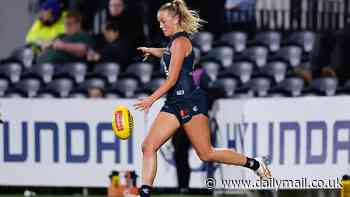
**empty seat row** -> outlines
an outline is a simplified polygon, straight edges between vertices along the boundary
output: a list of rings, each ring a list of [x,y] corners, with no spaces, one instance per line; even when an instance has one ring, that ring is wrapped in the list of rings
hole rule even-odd
[[[0,73],[2,73],[10,79],[11,83],[16,83],[20,81],[20,79],[28,75],[35,75],[41,78],[45,84],[50,83],[54,76],[61,75],[66,75],[74,78],[76,84],[81,84],[90,73],[86,64],[77,62],[79,63],[74,63],[62,65],[45,64],[41,64],[35,65],[32,68],[25,70],[22,68],[21,64],[17,63],[9,63],[0,65]],[[107,78],[108,83],[112,84],[116,82],[121,73],[121,66],[116,63],[105,63],[101,64],[96,64],[92,72],[94,74],[101,75]],[[124,74],[129,74],[134,75],[138,77],[142,83],[146,83],[150,81],[153,73],[153,65],[148,63],[139,62],[133,64],[129,66]]]
[[[211,79],[211,80],[215,80],[222,75],[231,74],[235,76],[239,79],[241,83],[246,83],[251,79],[253,75],[262,74],[266,75],[272,78],[276,84],[284,80],[288,73],[294,71],[290,67],[288,62],[282,60],[278,60],[278,59],[267,62],[265,66],[261,68],[256,68],[255,64],[248,60],[244,60],[237,62],[226,68],[223,68],[219,62],[214,60],[208,59],[208,60],[201,62],[201,66],[206,73]]]
[[[323,96],[348,95],[350,94],[350,81],[348,82],[342,87],[339,86],[337,78],[330,77],[326,77],[313,80],[309,85],[305,84],[303,79],[297,76],[292,76],[287,78],[280,83],[274,85],[270,78],[265,76],[259,76],[250,80],[248,83],[241,85],[237,78],[231,77],[224,77],[220,78],[216,81],[217,87],[221,89],[224,93],[223,97],[228,98],[241,97],[241,95],[260,97],[266,97],[270,95],[276,96],[295,97],[307,95]]]
[[[294,45],[288,45],[284,46],[278,50],[275,54],[269,55],[267,47],[260,45],[255,45],[245,49],[242,53],[238,54],[234,53],[232,47],[226,45],[222,45],[214,48],[209,51],[205,56],[201,58],[202,60],[209,59],[214,59],[220,62],[221,66],[225,68],[230,67],[233,63],[245,60],[252,62],[257,68],[261,68],[265,66],[268,61],[277,60],[281,60],[287,62],[289,66],[294,68],[300,66],[304,62],[309,61],[309,57],[303,55],[301,47]]]
[[[304,52],[308,53],[312,50],[316,37],[316,33],[309,31],[296,32],[292,33],[288,36],[282,40],[282,35],[280,32],[272,31],[267,32],[258,32],[255,37],[249,41],[247,33],[243,32],[230,32],[223,34],[219,40],[215,43],[225,43],[230,45],[234,48],[235,52],[241,52],[245,50],[249,42],[259,43],[263,44],[268,47],[269,52],[277,52],[282,44],[295,44],[301,46]],[[205,32],[199,32],[194,35],[193,38],[194,43],[198,46],[203,53],[207,53],[213,48],[215,41],[213,33],[203,31]]]
[[[0,97],[37,97],[42,98],[59,97],[63,98],[72,97],[86,97],[89,88],[98,88],[104,91],[107,98],[134,98],[148,95],[161,85],[165,79],[161,78],[153,79],[144,86],[139,86],[139,80],[133,77],[128,77],[121,79],[114,86],[107,86],[107,81],[103,78],[96,76],[89,79],[79,86],[75,86],[74,79],[67,77],[56,78],[44,87],[40,79],[34,78],[27,78],[22,80],[13,88],[6,87],[6,80],[0,79]],[[290,76],[279,83],[275,84],[273,80],[269,77],[264,75],[255,76],[243,85],[237,77],[228,74],[220,77],[213,82],[214,86],[220,89],[223,93],[222,97],[226,98],[247,97],[289,96],[294,97],[306,95],[326,96],[343,95],[350,95],[350,79],[344,86],[340,87],[337,78],[327,77],[313,80],[309,85],[305,84],[304,80],[297,76]]]
[[[163,83],[165,79],[160,77],[153,78],[148,82],[141,86],[140,80],[136,77],[132,75],[126,75],[121,78],[115,83],[111,85],[108,83],[107,78],[99,75],[93,75],[88,77],[85,81],[78,85],[73,78],[65,75],[54,77],[52,81],[46,84],[42,80],[42,79],[36,76],[29,76],[22,78],[19,82],[12,86],[10,86],[10,80],[6,77],[0,77],[0,97],[5,97],[13,94],[17,95],[22,94],[26,97],[39,97],[47,95],[53,95],[56,97],[69,97],[73,93],[79,95],[79,93],[87,93],[89,89],[96,88],[118,94],[122,97],[130,98],[134,97],[137,92],[149,93],[157,88]]]

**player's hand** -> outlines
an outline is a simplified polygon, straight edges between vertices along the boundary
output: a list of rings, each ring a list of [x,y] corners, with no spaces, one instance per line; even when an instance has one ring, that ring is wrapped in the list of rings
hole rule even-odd
[[[150,53],[150,48],[146,47],[138,47],[137,50],[138,50],[145,54],[148,53]]]
[[[143,62],[144,61],[151,55],[151,49],[147,47],[138,47],[137,50],[141,51],[143,54],[144,58]]]
[[[154,99],[151,97],[145,97],[147,98],[142,98],[138,99],[138,101],[132,106],[134,106],[136,110],[144,111],[148,111],[148,110],[152,105],[154,103]]]

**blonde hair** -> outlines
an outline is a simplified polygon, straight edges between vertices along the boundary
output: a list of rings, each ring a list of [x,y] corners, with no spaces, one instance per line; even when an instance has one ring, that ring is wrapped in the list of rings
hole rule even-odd
[[[167,3],[161,6],[159,10],[160,11],[166,10],[173,14],[173,16],[178,16],[179,18],[179,24],[180,26],[185,32],[190,33],[198,32],[198,30],[202,27],[205,22],[205,21],[200,18],[198,13],[196,11],[192,10],[189,9],[186,4],[183,0],[174,0],[170,3]]]

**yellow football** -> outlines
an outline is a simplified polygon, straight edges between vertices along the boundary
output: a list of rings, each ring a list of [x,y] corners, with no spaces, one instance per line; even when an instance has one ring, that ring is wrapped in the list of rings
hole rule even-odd
[[[129,138],[133,131],[134,123],[133,118],[130,112],[126,106],[122,105],[118,105],[115,109],[113,113],[112,127],[114,132],[117,137],[124,140]]]

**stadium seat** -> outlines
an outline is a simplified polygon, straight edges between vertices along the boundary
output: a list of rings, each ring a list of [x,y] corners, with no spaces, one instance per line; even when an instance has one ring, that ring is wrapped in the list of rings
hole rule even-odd
[[[149,91],[152,92],[156,90],[156,89],[160,87],[160,85],[164,83],[165,79],[161,77],[156,77],[158,78],[152,78],[152,80],[146,84],[145,83],[144,89],[145,91]]]
[[[7,64],[0,65],[0,73],[2,73],[6,75],[6,76],[10,78],[12,84],[13,83],[17,83],[20,79],[21,74],[23,69],[22,70],[22,66],[18,63],[5,63]]]
[[[222,90],[223,90],[225,94],[225,98],[231,98],[233,97],[238,86],[239,82],[235,77],[223,76],[225,77],[220,77],[217,81],[217,83]]]
[[[59,96],[60,97],[65,98],[63,97],[68,97],[70,93],[74,86],[74,79],[70,78],[72,77],[67,77],[61,76],[63,77],[56,77],[48,84],[48,88],[51,90],[56,92]]]
[[[81,92],[73,92],[75,93],[71,93],[69,96],[69,98],[88,98],[87,94],[85,94]]]
[[[10,84],[11,86],[9,78],[3,75],[0,75],[0,97],[6,96],[5,95],[6,90],[10,87]]]
[[[35,56],[32,49],[28,47],[21,47],[19,48],[14,50],[13,54],[12,52],[12,57],[13,57],[22,63],[25,69],[27,69],[31,68],[34,60]]]
[[[75,82],[79,84],[83,82],[87,73],[87,65],[83,63],[79,62],[75,63],[64,64],[62,71],[70,76],[74,78]]]
[[[237,52],[239,53],[245,50],[246,48],[247,39],[248,37],[246,33],[244,32],[229,32],[224,34],[223,34],[221,38],[221,41],[229,44],[234,47],[235,52]]]
[[[26,93],[16,88],[9,88],[6,92],[5,97],[10,98],[25,98],[27,97]]]
[[[293,68],[300,66],[302,58],[302,50],[299,46],[295,45],[289,45],[281,48],[277,53],[277,58],[281,58],[289,63],[289,65]]]
[[[46,64],[42,64],[34,65],[31,70],[32,70],[32,72],[36,73],[41,76],[42,79],[45,84],[50,83],[52,80],[53,76],[55,72],[55,67],[54,65],[49,63],[44,63]]]
[[[93,88],[98,88],[103,90],[108,87],[107,83],[107,79],[103,76],[99,75],[91,75],[86,78],[82,85],[85,90],[87,90]]]
[[[220,68],[221,67],[220,63],[214,60],[207,60],[205,61],[204,61],[200,63],[202,68],[203,68],[204,72],[208,75],[211,80],[214,81],[216,80],[219,74]]]
[[[336,95],[339,96],[346,96],[350,95],[350,81],[349,79],[345,81],[343,86],[338,88],[336,92]]]
[[[229,72],[233,73],[234,75],[238,77],[241,83],[244,84],[248,82],[250,80],[253,73],[254,66],[252,62],[248,61],[239,61],[241,62],[236,62],[229,70]]]
[[[151,79],[152,74],[153,70],[153,65],[148,63],[141,62],[137,62],[139,63],[136,63],[129,65],[126,71],[128,74],[132,74],[137,76],[142,84],[144,84],[148,83]]]
[[[349,95],[350,93],[350,79],[349,79],[345,81],[343,86],[341,87],[339,87],[339,93],[346,95]]]
[[[193,40],[194,44],[200,47],[201,52],[206,53],[211,50],[213,44],[214,38],[213,34],[212,33],[203,31],[204,32],[198,32],[193,35]]]
[[[137,91],[135,94],[135,98],[144,98],[149,96],[150,94],[150,92],[146,91]]]
[[[114,99],[117,98],[122,98],[122,94],[114,90],[108,90],[107,92],[106,90],[105,97],[108,98]]]
[[[301,46],[303,46],[303,50],[308,53],[312,51],[314,44],[315,38],[316,40],[316,35],[314,32],[308,31],[305,31],[301,32],[296,32],[291,34],[288,40],[290,44],[291,43],[295,43]]]
[[[235,91],[235,93],[234,98],[237,99],[244,99],[253,98],[254,96],[254,92],[250,89],[245,87],[241,87],[239,88]]]
[[[129,76],[127,76],[118,80],[117,84],[115,85],[115,89],[119,90],[123,95],[123,96],[127,98],[131,98],[135,97],[135,94],[136,92],[139,88],[139,82],[137,78]]]
[[[327,96],[334,96],[336,92],[338,85],[338,79],[333,77],[325,77],[317,79],[316,79],[311,82],[311,88],[321,93],[322,95]]]
[[[266,65],[268,54],[268,50],[265,46],[259,45],[255,46],[252,46],[248,48],[243,52],[243,56],[253,62],[254,62],[256,67],[260,69]]]
[[[275,52],[279,50],[281,41],[281,33],[273,31],[269,31],[267,32],[261,32],[256,35],[255,41],[258,43],[264,44],[264,45],[268,46],[269,51],[271,52]]]
[[[273,78],[275,83],[279,83],[281,82],[285,79],[287,72],[288,65],[286,62],[282,61],[272,61],[267,63],[263,70],[263,73],[268,75]]]
[[[349,88],[350,88],[350,79],[349,79],[345,81],[344,86],[344,87]]]
[[[284,80],[281,84],[281,89],[287,93],[289,95],[287,96],[296,97],[301,96],[303,92],[304,86],[304,81],[302,78],[295,76],[293,77],[289,77]]]
[[[36,98],[56,98],[58,97],[57,93],[51,90],[39,90],[39,91],[36,96]]]
[[[322,94],[317,92],[308,90],[304,90],[302,94],[303,97],[311,97],[322,96]]]
[[[77,87],[75,88],[70,91],[69,98],[88,98],[88,93],[86,89],[79,87]]]
[[[31,48],[25,48],[20,55],[21,60],[25,68],[27,68],[27,69],[31,67],[33,63],[34,58],[34,54]]]
[[[113,83],[117,82],[118,77],[120,72],[120,68],[121,66],[119,64],[110,62],[111,63],[102,63],[95,65],[95,73],[106,77],[108,81],[109,84],[113,84]]]
[[[193,49],[194,55],[194,65],[198,65],[197,64],[200,60],[201,56],[201,52],[199,47],[193,46],[192,51]]]
[[[268,92],[268,93],[267,97],[274,98],[278,98],[287,97],[288,95],[282,90],[276,90],[270,89]]]
[[[208,56],[209,58],[213,58],[219,60],[223,68],[227,68],[231,66],[233,62],[234,58],[234,50],[229,46],[218,46],[209,51]]]
[[[28,97],[35,97],[40,88],[42,84],[41,80],[39,77],[33,76],[25,76],[27,77],[23,77],[16,85],[17,88],[22,91],[26,93]]]
[[[80,90],[74,90],[69,94],[69,98],[76,98],[80,99],[81,98],[83,99],[88,98],[88,95],[86,91]]]
[[[271,81],[269,77],[265,76],[259,76],[252,78],[250,82],[249,81],[249,86],[250,88],[254,93],[257,97],[266,97],[268,94],[269,89],[270,91],[271,85]]]

